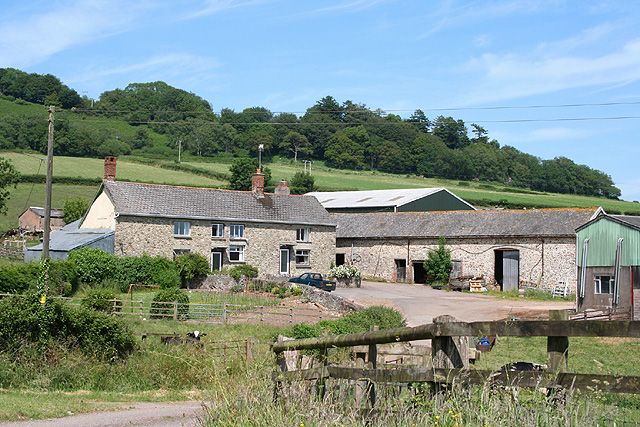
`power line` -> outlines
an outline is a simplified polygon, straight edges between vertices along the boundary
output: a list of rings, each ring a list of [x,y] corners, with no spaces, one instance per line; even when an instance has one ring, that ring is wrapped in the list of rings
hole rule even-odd
[[[515,119],[493,120],[465,120],[465,122],[472,123],[524,123],[547,122],[580,121],[599,121],[622,120],[631,120],[640,119],[640,116],[606,116],[604,117],[568,117],[552,118],[530,119]],[[306,126],[311,125],[318,126],[322,125],[327,126],[361,125],[368,126],[385,126],[399,123],[406,124],[411,124],[411,122],[406,122],[332,122],[328,123],[324,122],[226,122],[222,123],[218,122],[202,122],[206,124],[255,125],[296,126]],[[176,121],[131,120],[130,120],[126,121],[133,125],[151,124],[168,125],[185,125],[190,123],[184,120]],[[103,122],[105,120],[87,119],[82,122]]]
[[[465,107],[461,106],[449,107],[417,107],[413,109],[391,109],[377,108],[372,110],[365,107],[356,110],[342,109],[330,110],[324,109],[320,111],[310,111],[310,113],[376,113],[380,111],[384,113],[391,112],[414,112],[419,109],[425,112],[433,111],[498,110],[517,110],[532,109],[565,108],[602,107],[617,106],[640,105],[640,101],[618,101],[616,102],[572,103],[562,104],[538,104],[518,106],[516,105],[508,105]],[[188,110],[143,110],[90,109],[73,107],[72,109],[63,111],[94,113],[152,113],[156,114],[169,113],[210,114],[216,114],[216,111]],[[306,114],[309,110],[301,111],[272,111],[265,109],[267,111],[247,111],[233,112],[236,114],[263,114],[266,112],[273,114]]]

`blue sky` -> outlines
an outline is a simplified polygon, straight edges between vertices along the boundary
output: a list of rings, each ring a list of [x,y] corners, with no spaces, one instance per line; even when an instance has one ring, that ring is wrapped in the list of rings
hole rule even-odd
[[[0,67],[10,66],[33,72],[54,74],[81,93],[97,99],[101,92],[135,82],[162,80],[210,100],[214,109],[263,106],[275,111],[301,112],[327,94],[341,101],[350,100],[406,116],[419,107],[431,117],[443,114],[482,124],[499,142],[545,158],[564,156],[610,173],[626,200],[640,200],[638,119],[614,120],[557,121],[564,118],[640,116],[640,1],[438,1],[360,0],[295,1],[279,0],[85,1],[0,1]],[[612,103],[628,105],[486,110],[428,111],[434,108]],[[499,123],[516,119],[549,121]]]

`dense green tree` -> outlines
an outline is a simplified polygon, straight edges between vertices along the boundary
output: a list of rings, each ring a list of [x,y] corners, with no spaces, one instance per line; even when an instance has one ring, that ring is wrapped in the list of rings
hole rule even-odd
[[[251,182],[252,177],[258,168],[258,160],[251,158],[239,158],[234,161],[230,167],[231,178],[230,179],[230,188],[236,190],[251,190],[252,187]],[[271,180],[271,173],[270,169],[265,167],[262,172],[265,176],[265,187],[268,186]]]
[[[65,200],[63,208],[64,212],[64,222],[68,224],[77,220],[83,217],[89,208],[89,203],[85,198],[76,197]]]
[[[465,123],[461,120],[457,120],[451,117],[438,116],[434,122],[432,128],[433,134],[437,136],[450,148],[456,149],[463,148],[469,144],[469,140]]]
[[[308,172],[298,171],[294,175],[290,182],[290,188],[292,194],[304,194],[315,190],[315,180],[313,176]]]
[[[329,140],[328,145],[325,151],[325,159],[327,164],[333,167],[344,169],[360,169],[364,167],[364,147],[349,137],[345,131],[337,131]]]
[[[7,202],[10,197],[10,188],[15,187],[19,180],[20,175],[15,168],[10,160],[0,157],[0,214],[6,215],[7,211]]]
[[[294,131],[290,131],[283,139],[281,147],[284,151],[288,151],[294,154],[294,162],[297,162],[299,154],[309,155],[311,151],[310,148],[310,144],[307,138],[303,135],[299,133]]]
[[[0,68],[0,93],[34,103],[49,105],[48,102],[52,105],[59,105],[66,109],[74,107],[78,107],[82,105],[82,100],[76,91],[61,83],[58,78],[50,74],[42,75],[34,73],[29,74],[19,70],[11,68]]]
[[[417,109],[412,114],[406,122],[413,124],[416,128],[425,133],[429,133],[431,128],[431,122],[425,114],[421,109]]]

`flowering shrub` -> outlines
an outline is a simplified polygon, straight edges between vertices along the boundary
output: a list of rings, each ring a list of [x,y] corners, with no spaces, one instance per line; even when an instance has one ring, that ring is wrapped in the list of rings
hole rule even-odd
[[[361,274],[360,270],[356,266],[350,265],[339,265],[341,266],[334,267],[329,270],[329,275],[337,279],[347,279],[360,278]]]

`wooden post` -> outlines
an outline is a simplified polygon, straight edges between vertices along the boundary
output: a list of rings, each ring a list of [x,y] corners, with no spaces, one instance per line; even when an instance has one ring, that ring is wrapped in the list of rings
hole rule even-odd
[[[227,320],[227,303],[225,303],[223,304],[222,317],[222,323],[225,324],[226,324]]]
[[[248,369],[253,359],[252,346],[252,339],[248,337],[245,341],[245,361],[247,369]]]
[[[293,321],[293,308],[289,308],[289,323],[292,323]]]
[[[377,369],[377,344],[370,344],[368,347],[368,363],[370,369]],[[370,381],[368,387],[368,398],[369,408],[372,409],[375,407],[376,397],[376,391],[375,384]],[[379,330],[379,326],[372,326],[370,330],[375,331]]]
[[[326,394],[326,378],[319,378],[316,383],[318,397],[323,400]],[[321,348],[319,358],[320,366],[324,367],[327,366],[328,356],[328,348]]]
[[[443,336],[432,338],[432,367],[436,369],[469,368],[469,348],[468,337],[458,336],[459,337]],[[432,319],[435,325],[457,321],[453,316],[447,315],[443,315]],[[433,388],[434,392],[439,391],[439,384],[434,381]]]
[[[276,369],[275,374],[287,371],[287,366],[286,361],[284,355],[284,351],[280,351],[275,353],[276,363]],[[282,393],[282,380],[276,379],[274,383],[273,401],[276,402],[281,397]],[[278,344],[284,342],[284,337],[280,335],[277,339]]]
[[[565,372],[568,367],[568,351],[569,341],[567,336],[548,336],[547,341],[548,367],[548,371],[556,373],[559,372]],[[549,321],[568,320],[568,310],[549,310]]]
[[[355,404],[357,408],[362,408],[362,402],[366,393],[367,387],[367,381],[356,381],[355,388]],[[365,357],[366,353],[361,352],[357,352],[355,362],[355,368],[363,369],[365,366]]]
[[[176,320],[178,319],[178,302],[174,302],[173,313],[173,319]]]

